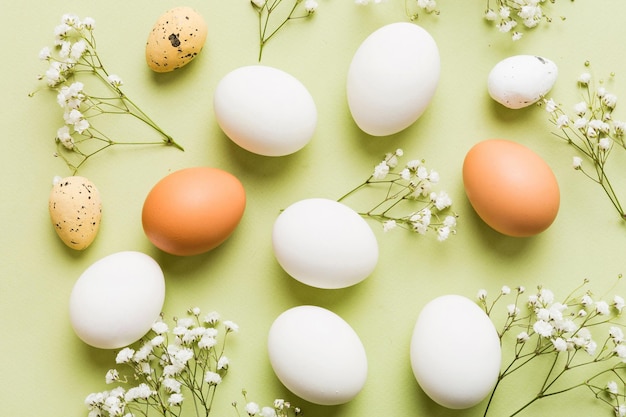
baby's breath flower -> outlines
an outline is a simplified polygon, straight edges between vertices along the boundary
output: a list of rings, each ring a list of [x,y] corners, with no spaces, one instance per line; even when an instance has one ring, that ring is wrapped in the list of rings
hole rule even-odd
[[[67,130],[63,130],[61,135],[57,132],[55,139],[57,151],[54,155],[62,158],[74,175],[83,164],[92,156],[112,146],[119,144],[164,144],[183,149],[144,113],[128,96],[121,92],[122,80],[116,75],[109,75],[98,55],[94,33],[95,23],[92,18],[81,19],[75,15],[67,14],[62,17],[61,22],[54,30],[54,47],[43,47],[39,53],[39,59],[48,63],[48,68],[38,78],[46,82],[48,87],[57,92],[57,103],[62,107]],[[106,135],[106,129],[92,126],[93,119],[104,120],[113,115],[129,115],[155,131],[160,140],[155,142],[147,140],[138,142],[134,140],[119,141]],[[91,78],[106,85],[108,93],[92,94],[84,90],[84,86],[81,80]]]
[[[117,364],[121,364],[129,362],[132,358],[135,352],[132,348],[126,347],[119,352],[116,357],[116,362]]]
[[[116,369],[112,369],[106,372],[105,379],[106,384],[110,384],[118,380],[119,378],[119,374],[117,370]]]
[[[584,99],[572,106],[572,116],[568,115],[566,111],[559,107],[550,113],[550,120],[560,132],[555,135],[562,139],[568,144],[576,148],[579,155],[574,161],[574,168],[602,187],[605,193],[618,213],[621,219],[626,219],[626,212],[622,207],[616,191],[610,180],[606,169],[609,156],[615,148],[626,150],[626,141],[622,138],[626,129],[626,124],[613,118],[613,114],[618,102],[618,97],[614,94],[607,91],[605,87],[596,87],[589,72],[585,72],[579,76],[576,86],[582,91]],[[583,159],[585,159],[585,166],[583,169]],[[586,168],[588,160],[590,168]],[[543,101],[547,107],[547,100]]]
[[[517,370],[523,366],[535,363],[534,359],[540,356],[552,356],[551,365],[541,379],[543,383],[532,397],[515,412],[507,412],[506,415],[516,415],[537,400],[572,390],[584,386],[591,390],[594,396],[610,406],[615,407],[621,404],[624,397],[618,393],[626,391],[626,383],[620,374],[626,365],[626,348],[623,325],[617,322],[620,316],[609,311],[609,304],[601,299],[593,300],[590,295],[590,291],[583,292],[581,288],[589,282],[585,279],[583,284],[572,292],[563,301],[556,301],[555,293],[539,285],[537,293],[529,295],[527,304],[518,304],[519,298],[515,298],[515,303],[506,305],[507,314],[503,321],[495,321],[492,316],[495,304],[506,296],[510,290],[507,286],[502,287],[500,293],[489,306],[486,302],[486,290],[480,290],[478,294],[479,304],[493,321],[495,326],[503,326],[498,332],[503,349],[509,339],[514,342],[512,355],[502,355],[510,363],[503,363],[495,389],[483,415],[487,416],[495,392],[505,379],[514,374],[518,374]],[[590,328],[595,332],[606,332],[600,344],[594,340]],[[567,374],[574,378],[579,377],[583,381],[571,382],[562,377]],[[618,376],[618,381],[603,382],[607,376]],[[579,372],[584,369],[589,369],[592,374],[586,377]],[[611,305],[621,305],[623,299],[614,299]],[[513,340],[508,333],[519,329]],[[579,351],[587,354],[576,355]],[[542,372],[542,368],[538,368],[537,372]],[[576,373],[570,371],[576,369]]]
[[[207,371],[204,376],[204,381],[210,385],[218,385],[222,382],[222,378],[221,377],[218,373],[211,371]]]
[[[404,153],[402,149],[398,149],[385,155],[383,160],[376,165],[371,175],[365,182],[354,188],[336,201],[341,202],[352,194],[366,187],[378,187],[385,191],[384,199],[368,211],[358,212],[361,216],[375,220],[381,223],[385,232],[398,227],[402,227],[420,234],[424,234],[429,231],[436,232],[439,242],[456,233],[457,215],[441,215],[452,206],[452,200],[446,191],[432,192],[432,186],[440,181],[439,174],[434,170],[428,170],[420,160],[410,160],[404,167],[398,168],[399,172],[394,171]],[[400,214],[401,206],[407,204],[417,205],[418,208],[404,215]]]
[[[235,333],[239,331],[239,326],[235,323],[229,320],[228,321],[224,321],[223,324],[227,332],[235,332]]]
[[[180,406],[182,403],[184,399],[184,397],[179,393],[174,393],[170,395],[167,400],[170,405],[176,406]]]
[[[254,402],[250,402],[246,404],[245,409],[248,415],[251,416],[255,416],[256,414],[260,412],[260,408],[258,404]]]
[[[613,299],[613,305],[618,312],[619,313],[621,313],[625,305],[625,303],[624,299],[620,296],[619,295],[615,295]]]

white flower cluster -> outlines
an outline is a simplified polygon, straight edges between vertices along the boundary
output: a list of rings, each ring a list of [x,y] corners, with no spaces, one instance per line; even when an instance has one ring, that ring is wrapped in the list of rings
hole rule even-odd
[[[597,397],[609,395],[609,401],[603,400],[612,406],[617,415],[624,416],[619,411],[624,402],[624,379],[619,379],[622,386],[621,395],[618,391],[616,382],[612,379],[607,383],[597,383],[602,377],[609,378],[621,369],[626,369],[626,343],[621,325],[617,321],[625,306],[625,300],[616,294],[610,302],[595,298],[589,290],[579,295],[582,285],[563,301],[557,301],[552,291],[540,286],[536,292],[523,299],[524,287],[516,287],[515,300],[506,306],[506,314],[499,335],[503,345],[507,341],[506,334],[514,333],[514,355],[510,363],[503,366],[499,379],[504,379],[521,367],[530,363],[537,357],[554,355],[554,365],[545,377],[545,382],[537,393],[537,397],[531,400],[527,405],[541,398],[584,386],[588,387]],[[593,373],[581,382],[575,383],[566,388],[554,389],[555,384],[571,369],[580,369],[586,366],[592,368]],[[488,304],[487,290],[480,290],[477,295],[479,303],[494,322],[494,306],[511,293],[510,287],[504,286],[493,302]],[[606,367],[598,371],[597,364],[606,362]],[[584,353],[581,357],[578,352]]]
[[[90,417],[130,417],[134,415],[147,415],[147,410],[159,411],[164,415],[177,415],[186,397],[197,399],[205,408],[208,415],[217,386],[221,383],[230,365],[229,358],[223,354],[227,335],[238,331],[238,327],[233,321],[222,321],[223,339],[218,345],[219,332],[217,327],[220,322],[219,314],[213,312],[201,317],[200,308],[189,309],[189,317],[175,319],[175,326],[170,330],[169,325],[160,319],[154,323],[150,332],[137,343],[138,347],[127,347],[120,350],[115,357],[118,367],[107,372],[105,378],[106,384],[120,384],[115,389],[88,394],[85,401]],[[130,388],[123,387],[130,384]]]
[[[370,177],[362,184],[349,192],[337,201],[340,201],[365,186],[384,185],[386,191],[384,200],[368,211],[360,213],[361,215],[382,222],[385,232],[400,226],[424,235],[429,229],[437,232],[438,240],[443,241],[456,232],[456,215],[447,215],[442,218],[438,215],[452,206],[452,200],[445,191],[434,192],[431,187],[439,182],[439,175],[436,171],[427,169],[421,160],[410,160],[399,173],[393,170],[398,167],[398,159],[404,154],[401,148],[392,153],[387,153],[382,161],[376,165]],[[412,210],[407,214],[397,215],[397,210],[401,203],[421,203],[421,207],[417,210]]]
[[[94,128],[88,120],[104,114],[129,114],[142,121],[160,134],[162,141],[157,143],[170,144],[179,147],[170,136],[166,134],[119,89],[124,83],[119,76],[110,73],[104,68],[95,48],[96,43],[94,38],[95,20],[89,17],[82,19],[75,15],[65,14],[54,31],[54,47],[44,47],[39,53],[39,59],[48,63],[48,67],[44,74],[37,77],[46,82],[47,86],[57,92],[57,103],[63,110],[64,125],[57,130],[55,138],[58,150],[55,156],[62,157],[74,175],[82,164],[92,155],[110,146],[119,143],[107,137],[101,129]],[[104,83],[110,93],[110,97],[101,94],[91,95],[85,91],[85,84],[76,78],[93,76],[100,82]],[[79,162],[75,162],[60,150],[69,151]],[[151,142],[140,142],[146,144]]]
[[[626,143],[624,136],[626,129],[626,122],[614,118],[613,114],[616,107],[618,98],[615,94],[609,92],[602,86],[596,88],[592,82],[592,77],[587,71],[578,76],[577,85],[583,90],[582,95],[585,99],[573,105],[571,111],[567,111],[553,99],[545,99],[541,102],[550,116],[550,120],[559,130],[558,136],[576,149],[578,153],[572,160],[572,166],[602,186],[622,219],[626,218],[626,214],[622,207],[618,197],[610,182],[606,170],[606,165],[610,154],[616,145],[626,151]],[[593,164],[593,169],[585,169],[585,160]]]
[[[522,38],[523,33],[516,29],[520,23],[527,29],[534,28],[544,19],[549,22],[551,20],[543,13],[542,4],[547,0],[496,0],[496,4],[493,8],[489,6],[490,0],[484,15],[485,19],[494,23],[497,29],[503,33],[511,33],[512,39],[516,41]]]
[[[244,409],[245,415],[252,417],[256,416],[261,417],[281,417],[298,416],[302,414],[300,408],[292,406],[289,402],[282,399],[276,399],[272,406],[261,406],[257,403],[252,401],[246,402]],[[238,414],[239,414],[238,404],[234,401],[232,405],[233,405]],[[244,398],[246,398],[246,392],[243,391]]]

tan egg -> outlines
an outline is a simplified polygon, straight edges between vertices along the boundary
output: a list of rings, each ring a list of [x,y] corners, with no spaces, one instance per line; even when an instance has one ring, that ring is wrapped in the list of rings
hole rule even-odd
[[[93,183],[86,178],[79,176],[70,176],[60,180],[54,185],[49,198],[49,210],[52,223],[58,236],[68,247],[78,250],[86,249],[94,240],[98,232],[101,220],[102,212],[101,198],[99,192]]]
[[[207,35],[207,26],[202,16],[196,11],[189,7],[177,7],[167,11],[158,18],[149,35],[146,45],[146,60],[148,65],[153,71],[161,73],[174,71],[186,65],[200,53],[205,43]]]

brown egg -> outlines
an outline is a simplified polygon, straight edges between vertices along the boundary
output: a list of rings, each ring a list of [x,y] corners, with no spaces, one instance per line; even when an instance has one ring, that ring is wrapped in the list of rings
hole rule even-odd
[[[465,157],[463,168],[463,180],[466,193],[471,204],[481,219],[495,230],[506,235],[517,237],[523,237],[535,235],[547,229],[554,221],[558,212],[560,203],[560,194],[557,181],[552,171],[543,159],[527,147],[512,141],[493,139],[481,142],[472,147]]]
[[[149,240],[160,249],[173,255],[188,256],[207,252],[223,243],[233,232],[243,216],[246,200],[244,188],[240,181],[230,173],[216,168],[204,167],[196,167],[179,170],[167,176],[158,182],[147,195],[142,212],[142,222],[144,231]]]

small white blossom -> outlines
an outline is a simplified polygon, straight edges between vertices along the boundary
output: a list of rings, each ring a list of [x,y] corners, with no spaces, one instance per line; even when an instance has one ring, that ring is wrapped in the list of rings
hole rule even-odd
[[[609,109],[613,109],[616,107],[617,101],[617,97],[616,95],[607,93],[602,97],[602,101],[604,105],[608,107]]]
[[[626,415],[626,405],[622,404],[620,405],[615,407],[615,415],[618,417],[625,417]]]
[[[501,289],[501,293],[502,295],[506,295],[510,294],[511,290],[510,287],[509,287],[505,285]]]
[[[583,161],[581,157],[577,156],[574,156],[572,160],[572,167],[575,169],[580,169]]]
[[[595,303],[595,308],[596,312],[600,315],[607,315],[611,312],[610,311],[608,304],[604,301],[600,301]]]
[[[549,99],[545,101],[546,106],[545,108],[548,113],[552,113],[558,109],[558,105],[556,103],[553,99]]]
[[[612,339],[615,344],[623,343],[624,339],[624,335],[622,331],[619,327],[615,326],[611,326],[609,330],[609,335]]]
[[[443,226],[445,227],[442,227],[438,228],[437,233],[438,231],[438,239],[439,241],[443,241],[447,240],[449,236],[451,231],[449,227]]]
[[[318,2],[315,0],[306,0],[304,6],[305,11],[310,14],[310,13],[314,13],[317,10],[318,6]]]
[[[203,321],[205,324],[214,325],[218,323],[220,319],[220,315],[216,312],[211,312],[204,316]]]
[[[221,356],[218,361],[217,364],[217,370],[221,370],[228,369],[229,365],[229,359],[225,356]]]
[[[221,376],[217,373],[211,371],[207,371],[204,376],[204,381],[210,385],[219,385],[222,381],[222,380]]]
[[[248,415],[250,416],[254,416],[260,412],[260,408],[258,404],[253,402],[250,402],[246,404],[245,409]]]
[[[614,352],[616,356],[617,356],[624,362],[626,362],[626,345],[620,344],[614,348]]]
[[[600,139],[598,143],[599,148],[604,151],[606,151],[610,149],[612,143],[610,139],[606,137]]]
[[[516,338],[519,343],[524,343],[529,340],[530,337],[529,336],[527,332],[523,331],[518,334]]]
[[[238,332],[239,328],[239,326],[235,323],[231,321],[224,321],[224,326],[227,332]]]
[[[578,79],[578,82],[584,85],[588,85],[591,80],[591,76],[589,73],[585,72],[580,75]]]
[[[609,381],[607,384],[606,389],[609,393],[613,394],[617,394],[618,392],[618,386],[616,382],[614,381]]]
[[[520,314],[520,309],[514,304],[510,304],[508,305],[507,306],[507,310],[508,314],[510,317],[514,317]]]
[[[397,227],[397,223],[395,220],[391,219],[384,222],[383,223],[383,229],[386,233],[387,232],[396,228]]]
[[[552,335],[553,327],[551,324],[543,320],[539,320],[533,324],[533,330],[538,334],[543,337],[547,338],[551,336]]]
[[[625,305],[625,301],[624,300],[621,296],[617,295],[615,295],[613,301],[613,305],[619,313],[621,313]]]
[[[567,115],[563,114],[557,118],[556,123],[557,128],[562,129],[569,126],[569,119]]]
[[[143,383],[138,386],[132,388],[127,391],[124,397],[125,401],[129,402],[133,401],[137,399],[148,399],[153,393],[149,386]]]
[[[552,341],[554,347],[557,352],[563,352],[567,350],[567,344],[565,340],[563,338],[559,337]]]
[[[483,301],[487,298],[487,291],[484,289],[482,289],[478,291],[477,295],[477,299]]]
[[[168,398],[168,403],[173,406],[180,406],[182,403],[184,399],[181,393],[172,393]]]
[[[489,21],[494,21],[496,20],[498,16],[496,12],[492,9],[490,8],[485,11],[484,18]]]
[[[128,363],[132,358],[135,352],[132,348],[126,347],[119,352],[116,357],[116,362],[117,364]]]
[[[390,168],[386,161],[383,161],[377,165],[374,169],[374,173],[373,171],[372,177],[377,180],[381,180],[385,178],[389,172]]]
[[[260,412],[260,416],[263,417],[277,417],[277,415],[275,409],[270,407],[263,407]]]
[[[108,76],[107,79],[110,84],[115,87],[119,87],[123,85],[123,83],[122,79],[118,76],[114,74],[112,74]]]
[[[106,373],[105,378],[106,384],[110,384],[118,380],[119,378],[119,372],[115,369],[111,369]]]
[[[265,5],[266,4],[266,0],[251,0],[251,1],[255,6],[259,8],[263,8]]]
[[[162,383],[164,388],[170,393],[180,393],[182,383],[177,380],[173,378],[165,378]]]
[[[585,294],[581,299],[581,304],[586,307],[593,305],[593,300],[589,294]]]
[[[574,111],[577,115],[582,116],[587,112],[588,108],[588,106],[586,102],[582,101],[574,105]]]

